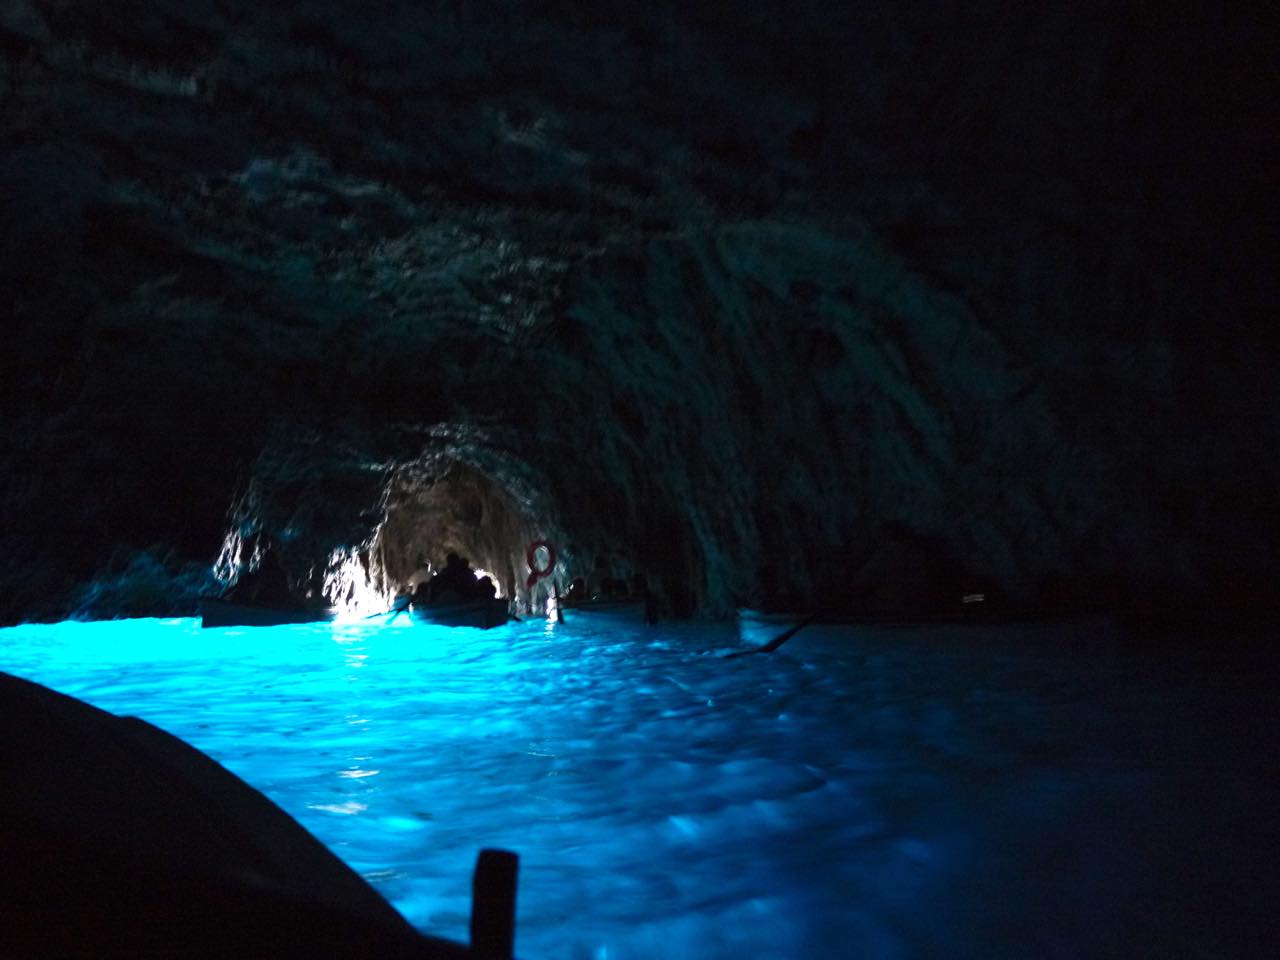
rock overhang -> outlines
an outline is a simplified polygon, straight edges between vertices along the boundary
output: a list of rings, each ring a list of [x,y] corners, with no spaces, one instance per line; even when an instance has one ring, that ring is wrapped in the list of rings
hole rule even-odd
[[[10,487],[9,551],[59,569],[31,579],[11,570],[7,617],[55,614],[117,548],[161,545],[188,562],[213,555],[235,502],[305,435],[332,487],[311,512],[280,527],[358,554],[382,522],[387,470],[418,460],[430,429],[489,431],[457,460],[495,450],[533,477],[578,557],[608,551],[660,572],[678,610],[724,611],[749,592],[761,558],[778,561],[812,588],[845,559],[864,564],[859,589],[896,576],[921,549],[943,568],[1033,594],[1052,581],[1086,593],[1105,579],[1199,590],[1242,578],[1254,587],[1275,557],[1275,522],[1249,523],[1275,472],[1241,469],[1278,431],[1255,397],[1268,394],[1263,360],[1230,346],[1250,330],[1248,291],[1191,264],[1249,234],[1252,166],[1228,189],[1189,164],[1155,162],[1168,123],[1223,150],[1246,135],[1245,112],[1173,108],[1195,84],[1176,62],[1163,72],[1169,91],[1148,87],[1143,57],[1197,30],[1081,15],[1069,26],[1037,13],[993,21],[981,5],[936,15],[958,27],[939,43],[933,12],[735,17],[735,30],[707,11],[512,12],[499,5],[424,17],[416,4],[339,19],[319,5],[288,14],[200,5],[160,16],[142,2],[109,17],[27,2],[6,13],[6,182],[14,196],[4,277],[19,330],[6,359],[10,462],[32,451],[48,465],[45,490]],[[1198,32],[1204,49],[1235,52],[1231,75],[1244,76],[1258,49],[1224,29]],[[999,71],[984,60],[992,42],[1014,52],[1027,42],[1053,55],[1010,59]],[[83,477],[107,473],[111,484],[88,497]],[[983,25],[988,44],[969,45],[963,25]],[[1227,272],[1238,280],[1265,245]],[[502,484],[505,468],[472,467]]]

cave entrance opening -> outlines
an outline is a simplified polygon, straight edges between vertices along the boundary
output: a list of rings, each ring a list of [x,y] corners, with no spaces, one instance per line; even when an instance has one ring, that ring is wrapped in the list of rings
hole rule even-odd
[[[467,464],[451,462],[430,469],[407,467],[392,478],[385,515],[375,546],[385,583],[394,591],[407,591],[428,573],[442,569],[449,553],[458,553],[481,575],[492,577],[500,597],[515,599],[519,610],[526,611],[541,598],[531,596],[526,584],[526,551],[528,544],[539,538],[539,530],[532,517],[500,482]]]

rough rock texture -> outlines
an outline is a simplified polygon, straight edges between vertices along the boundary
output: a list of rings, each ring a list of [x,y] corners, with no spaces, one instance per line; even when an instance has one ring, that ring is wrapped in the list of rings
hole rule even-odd
[[[5,311],[0,381],[0,619],[180,610],[233,569],[246,533],[275,535],[298,586],[371,606],[407,576],[418,557],[460,548],[520,597],[527,540],[552,537],[567,577],[604,555],[614,572],[647,571],[672,612],[721,613],[752,593],[764,560],[802,597],[838,587],[872,605],[911,607],[979,588],[1031,601],[1267,611],[1276,601],[1278,390],[1263,334],[1277,304],[1275,30],[1212,4],[1165,13],[1146,4],[755,5],[423,3],[269,5],[229,2],[95,4],[10,0],[0,5],[0,291]]]

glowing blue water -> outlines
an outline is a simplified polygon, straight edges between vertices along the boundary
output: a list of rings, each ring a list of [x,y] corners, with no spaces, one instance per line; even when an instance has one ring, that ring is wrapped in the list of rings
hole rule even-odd
[[[73,623],[0,629],[0,667],[121,714],[138,715],[186,739],[268,794],[351,865],[424,931],[465,940],[471,865],[480,846],[508,847],[522,855],[517,950],[528,958],[809,957],[1211,955],[1263,935],[1261,913],[1240,896],[1264,877],[1256,844],[1279,799],[1270,778],[1269,717],[1260,727],[1235,678],[1221,682],[1095,650],[1059,653],[1061,638],[905,632],[876,634],[807,629],[775,655],[721,660],[738,639],[725,628],[692,625],[609,633],[528,623],[486,632],[417,626],[402,622],[201,631],[192,619]]]

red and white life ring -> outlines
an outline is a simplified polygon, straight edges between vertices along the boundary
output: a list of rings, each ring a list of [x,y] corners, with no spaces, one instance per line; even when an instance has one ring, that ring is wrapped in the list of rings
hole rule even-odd
[[[527,587],[531,589],[538,580],[551,574],[557,562],[557,556],[554,548],[548,540],[543,539],[532,542],[529,546],[526,555],[527,562],[530,572],[527,582]],[[537,552],[538,548],[545,548],[548,555],[548,560],[545,567],[539,568],[537,564]]]

